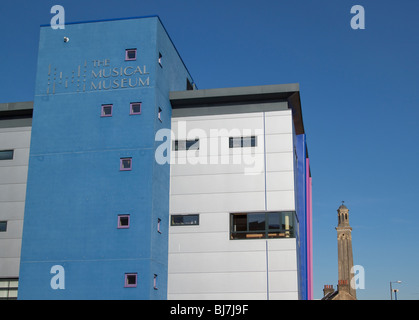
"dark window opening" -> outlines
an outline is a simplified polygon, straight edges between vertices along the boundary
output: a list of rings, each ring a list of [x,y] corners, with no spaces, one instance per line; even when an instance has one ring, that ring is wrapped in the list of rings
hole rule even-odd
[[[295,238],[295,212],[267,212],[265,213],[237,213],[231,214],[230,218],[231,228],[230,239],[234,240],[239,239],[256,239],[279,238]]]
[[[171,226],[188,226],[199,225],[199,214],[191,214],[189,215],[172,215],[171,218]]]

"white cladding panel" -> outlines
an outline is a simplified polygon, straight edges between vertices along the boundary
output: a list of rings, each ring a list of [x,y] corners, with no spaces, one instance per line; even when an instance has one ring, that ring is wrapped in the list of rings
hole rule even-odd
[[[0,128],[0,150],[13,150],[13,159],[9,160],[0,160],[0,221],[7,221],[7,227],[6,232],[0,232],[0,278],[18,277],[24,212],[29,154],[31,131],[31,127],[17,127],[13,128]]]
[[[269,286],[269,299],[298,299],[297,258],[296,239],[284,239],[230,240],[230,213],[277,211],[295,211],[294,186],[294,161],[292,115],[290,110],[283,111],[186,117],[172,119],[173,140],[182,140],[199,138],[199,150],[179,151],[171,151],[171,181],[170,214],[199,214],[199,226],[171,226],[169,234],[169,266],[168,299],[266,299]],[[229,148],[229,137],[249,137],[257,136],[257,143],[256,147]]]

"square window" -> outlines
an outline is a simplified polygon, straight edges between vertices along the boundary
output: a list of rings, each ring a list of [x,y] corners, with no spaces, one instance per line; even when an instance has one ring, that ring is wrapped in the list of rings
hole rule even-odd
[[[125,276],[124,287],[137,287],[137,273],[125,273]]]
[[[102,105],[101,112],[101,116],[104,117],[111,117],[112,115],[112,110],[113,106],[112,104],[108,104],[106,105]]]
[[[130,215],[118,215],[118,229],[127,228],[129,228],[130,222]]]
[[[6,232],[7,230],[7,221],[0,221],[0,232]]]
[[[133,102],[135,103],[130,103],[130,115],[141,114],[141,102]]]
[[[132,158],[121,158],[120,161],[120,170],[123,171],[128,171],[132,169]]]
[[[131,61],[136,60],[137,56],[137,49],[126,49],[126,53],[125,58],[126,61]]]

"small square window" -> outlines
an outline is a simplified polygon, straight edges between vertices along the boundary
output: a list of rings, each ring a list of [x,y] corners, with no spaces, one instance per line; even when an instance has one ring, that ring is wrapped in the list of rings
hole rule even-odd
[[[123,171],[128,171],[132,169],[132,158],[121,158],[120,161],[120,170]]]
[[[118,215],[118,225],[117,227],[118,229],[129,228],[130,222],[130,215]]]
[[[126,61],[131,61],[136,60],[137,56],[137,49],[126,49],[126,53],[125,58]]]
[[[137,287],[137,273],[125,273],[125,276],[124,287]]]
[[[0,232],[6,232],[7,230],[7,221],[0,221]]]
[[[142,114],[141,113],[141,102],[133,102],[135,103],[130,103],[130,115]]]
[[[112,104],[108,104],[106,105],[102,105],[101,112],[101,116],[104,117],[111,117],[112,115],[112,110],[113,106]]]

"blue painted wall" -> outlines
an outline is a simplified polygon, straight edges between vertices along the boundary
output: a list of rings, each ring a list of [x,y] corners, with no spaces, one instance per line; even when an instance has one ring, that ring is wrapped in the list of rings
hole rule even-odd
[[[307,218],[306,212],[307,208],[306,181],[306,138],[305,134],[295,135],[295,145],[298,161],[296,182],[297,186],[297,201],[296,205],[297,209],[296,212],[299,223],[299,245],[298,249],[299,281],[299,299],[303,300],[307,300],[308,296],[307,257]]]
[[[165,299],[167,282],[170,167],[155,163],[154,152],[160,142],[155,142],[154,137],[157,130],[170,127],[171,108],[169,98],[169,90],[186,90],[186,78],[193,82],[158,17],[148,17],[66,25],[64,30],[53,30],[47,26],[41,27],[30,155],[20,269],[19,299]],[[62,265],[65,271],[65,289],[52,289],[50,283],[53,276],[50,272],[53,265]],[[124,288],[124,273],[138,273],[138,284],[136,288]],[[130,228],[117,229],[117,214],[130,214]],[[121,157],[132,157],[132,171],[120,171]],[[141,115],[129,115],[130,102],[142,102]],[[137,48],[137,61],[125,61],[125,49]],[[113,104],[112,117],[101,117],[101,104]],[[158,274],[158,291],[153,288],[154,274]],[[157,118],[158,108],[162,108],[162,122]],[[161,67],[158,62],[159,52],[163,55]],[[156,230],[160,219],[160,233]],[[68,36],[68,43],[62,40]]]

